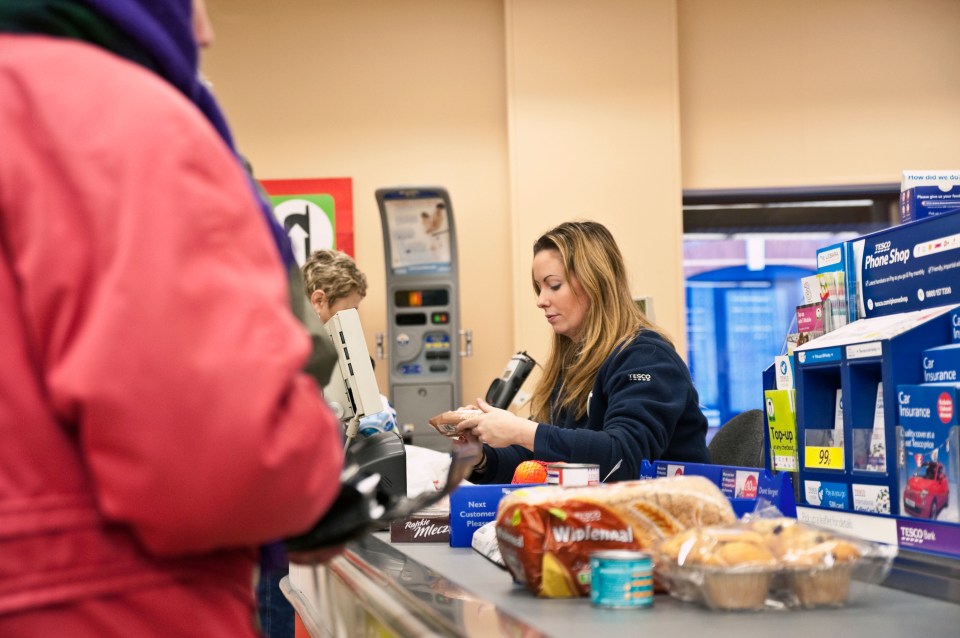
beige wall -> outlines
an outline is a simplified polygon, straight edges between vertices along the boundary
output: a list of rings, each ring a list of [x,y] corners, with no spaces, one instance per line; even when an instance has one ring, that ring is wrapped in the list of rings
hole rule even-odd
[[[372,286],[361,312],[371,349],[375,332],[386,332],[383,250],[374,190],[382,186],[440,184],[451,192],[459,233],[463,327],[474,330],[475,356],[463,364],[464,403],[483,393],[514,351],[524,349],[543,360],[550,333],[533,301],[529,280],[530,245],[540,232],[564,220],[589,216],[610,225],[621,241],[636,294],[654,295],[657,319],[684,349],[680,189],[801,186],[898,181],[900,169],[960,167],[960,80],[951,67],[960,57],[960,3],[955,0],[721,0],[282,0],[208,0],[219,39],[203,64],[233,125],[240,146],[263,178],[352,177],[354,186],[357,257]],[[385,387],[384,365],[377,372]]]
[[[609,224],[622,239],[637,292],[656,296],[658,318],[682,342],[678,105],[676,94],[676,20],[673,0],[522,1],[468,0],[453,2],[402,0],[396,2],[309,0],[264,3],[257,0],[208,0],[219,39],[202,61],[234,129],[239,145],[262,178],[353,177],[357,259],[369,277],[371,291],[360,310],[371,349],[375,332],[386,332],[385,281],[380,223],[373,195],[377,187],[412,184],[441,184],[451,192],[459,234],[462,327],[473,330],[475,355],[463,363],[464,403],[482,395],[515,351],[525,349],[542,362],[550,332],[535,304],[529,282],[530,246],[539,233],[564,220],[588,216]],[[650,276],[649,263],[658,263],[656,279]],[[384,365],[377,374],[385,388]]]
[[[352,177],[357,261],[369,278],[369,291],[360,311],[371,353],[376,332],[386,332],[386,290],[381,226],[374,195],[376,188],[403,185],[442,185],[450,191],[459,236],[462,327],[473,330],[475,355],[463,363],[463,390],[469,399],[483,394],[514,352],[507,153],[503,7],[500,1],[470,0],[462,2],[343,0],[308,0],[273,2],[258,0],[207,0],[219,38],[202,63],[234,128],[240,149],[249,156],[260,178]],[[386,391],[386,361],[376,367],[382,390]]]
[[[684,353],[681,233],[681,202],[676,47],[676,16],[674,0],[591,0],[508,0],[506,17],[513,223],[516,324],[517,341],[539,360],[546,356],[550,333],[533,301],[529,270],[532,242],[545,230],[565,220],[588,217],[602,222],[612,229],[625,256],[634,293],[654,296],[656,319],[669,331]]]
[[[687,189],[833,185],[899,182],[902,169],[951,169],[960,167],[960,80],[955,68],[960,55],[960,3],[956,0],[679,0],[683,184]]]

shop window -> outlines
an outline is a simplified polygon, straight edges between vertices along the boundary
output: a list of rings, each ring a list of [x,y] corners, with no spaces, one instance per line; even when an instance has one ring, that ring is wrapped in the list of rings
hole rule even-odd
[[[799,278],[811,274],[814,270],[787,266],[771,266],[758,271],[749,271],[745,265],[709,271],[690,278],[686,284],[688,348],[688,364],[703,407],[711,426],[717,427],[741,412],[762,406],[761,372],[781,351],[794,309],[800,302]]]
[[[816,249],[890,226],[896,218],[897,184],[825,189],[787,189],[772,191],[701,191],[684,193],[684,262],[687,320],[687,360],[704,412],[712,428],[718,427],[737,414],[753,408],[763,408],[762,373],[785,348],[785,336],[792,331],[796,306],[801,303],[800,278],[816,272]]]

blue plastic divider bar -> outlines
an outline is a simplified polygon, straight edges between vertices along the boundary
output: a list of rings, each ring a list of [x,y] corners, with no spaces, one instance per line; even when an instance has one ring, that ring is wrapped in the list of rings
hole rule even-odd
[[[760,499],[777,507],[783,515],[796,518],[796,504],[793,485],[789,473],[781,472],[774,474],[766,469],[732,466],[664,461],[660,460],[652,462],[644,460],[641,465],[640,478],[649,479],[680,475],[692,475],[705,477],[718,486],[723,494],[728,497],[738,518],[754,511]]]

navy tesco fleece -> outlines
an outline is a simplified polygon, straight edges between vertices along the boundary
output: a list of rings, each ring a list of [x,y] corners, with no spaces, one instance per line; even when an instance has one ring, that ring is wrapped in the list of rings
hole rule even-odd
[[[607,481],[639,479],[641,459],[709,463],[709,455],[706,444],[707,422],[699,407],[699,400],[686,365],[673,348],[655,331],[641,331],[625,349],[616,351],[600,366],[589,403],[588,414],[578,420],[570,410],[556,410],[553,424],[540,423],[535,436],[534,453],[518,445],[497,449],[485,446],[488,464],[484,474],[470,476],[471,481],[482,483],[509,483],[517,465],[524,460],[560,461],[599,464],[601,478],[605,477],[620,460],[621,465]]]

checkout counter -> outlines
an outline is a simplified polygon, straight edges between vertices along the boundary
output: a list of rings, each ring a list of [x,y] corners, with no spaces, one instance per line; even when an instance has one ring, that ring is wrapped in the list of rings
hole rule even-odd
[[[836,609],[717,613],[658,593],[652,608],[623,610],[594,608],[588,599],[540,599],[513,582],[509,573],[470,548],[454,548],[438,543],[390,543],[388,532],[379,532],[350,543],[346,552],[323,567],[293,566],[280,586],[297,611],[303,626],[297,630],[312,638],[368,636],[444,636],[525,638],[583,636],[643,636],[676,637],[701,634],[716,638],[857,637],[960,636],[960,605],[882,586],[854,583],[850,605]]]
[[[749,612],[717,612],[658,593],[651,608],[622,610],[593,607],[588,598],[564,599],[539,599],[522,586],[513,583],[511,574],[470,548],[453,548],[444,543],[390,543],[388,532],[376,532],[352,541],[341,555],[322,566],[291,565],[289,575],[281,581],[281,589],[296,611],[299,619],[298,638],[411,637],[508,637],[512,638],[637,636],[670,638],[702,634],[715,638],[812,638],[852,638],[860,636],[883,638],[960,636],[960,565],[957,561],[901,551],[885,586],[854,583],[849,604],[842,608]],[[332,334],[339,335],[342,388],[336,383],[345,415],[354,423],[364,414],[381,408],[356,311],[341,311]],[[382,474],[384,461],[394,459],[380,449],[364,455],[357,443],[355,454],[375,461]],[[365,365],[363,371],[349,366],[348,345],[352,340],[355,360]],[[447,472],[448,488],[458,485],[463,475],[453,471]],[[383,435],[395,444],[397,438],[390,433]],[[509,365],[504,378],[510,377],[513,370]],[[399,465],[394,474],[404,475]],[[463,467],[473,467],[467,458]]]

